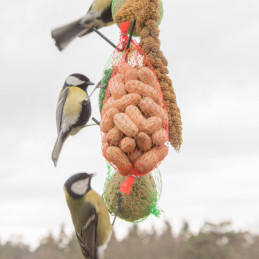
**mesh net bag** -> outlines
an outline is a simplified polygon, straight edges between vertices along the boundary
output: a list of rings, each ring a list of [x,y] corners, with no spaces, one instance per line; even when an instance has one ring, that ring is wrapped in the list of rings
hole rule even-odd
[[[111,164],[118,173],[123,176],[129,176],[122,185],[121,191],[129,194],[136,176],[147,174],[157,167],[160,163],[168,154],[168,116],[159,82],[158,81],[147,57],[138,45],[134,43],[131,48],[124,52],[118,63],[113,68],[113,72],[108,84],[101,113],[101,119],[100,128],[102,132],[102,152],[107,161]]]
[[[126,1],[127,0],[113,0],[112,3],[112,14],[113,18],[114,16],[120,9]],[[162,21],[164,11],[163,10],[163,4],[162,0],[159,1],[158,11],[160,15],[160,19],[158,24],[159,26]],[[138,37],[140,36],[136,33],[136,28],[133,33],[133,36]],[[128,34],[131,29],[131,27],[130,25],[128,32]]]
[[[125,52],[126,45],[128,41],[128,37],[129,36],[125,35],[129,27],[128,23],[124,23],[120,25],[121,31],[121,36],[119,42],[119,43],[114,51],[106,63],[102,77],[101,84],[100,82],[99,101],[99,110],[101,113],[102,109],[104,100],[108,84],[109,81],[113,72],[113,69],[117,67],[121,60]],[[132,44],[136,44],[135,43],[132,39]]]
[[[116,214],[118,207],[118,198],[120,197],[121,200],[119,210],[117,216],[122,219],[127,221],[136,223],[144,220],[151,214],[159,216],[161,212],[157,207],[157,203],[160,197],[162,186],[161,176],[160,172],[158,168],[153,171],[149,174],[141,177],[137,177],[132,187],[130,195],[125,194],[120,192],[120,188],[121,184],[125,181],[126,177],[121,175],[117,174],[113,168],[108,165],[108,173],[104,188],[104,195],[103,193],[104,200],[108,208],[112,214]]]

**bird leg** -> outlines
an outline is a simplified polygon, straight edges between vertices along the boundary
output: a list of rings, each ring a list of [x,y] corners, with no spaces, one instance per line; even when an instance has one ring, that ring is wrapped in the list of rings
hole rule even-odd
[[[98,124],[96,125],[100,125],[100,123],[96,118],[92,117],[92,119],[96,124],[94,125]]]
[[[84,128],[90,126],[96,126],[98,124],[88,124],[86,125],[85,125],[81,128]]]
[[[94,33],[95,32],[100,36],[113,47],[116,49],[117,46],[112,42],[103,34],[96,28],[93,28]]]
[[[118,194],[117,204],[118,204],[116,212],[114,216],[113,223],[112,221],[112,225],[113,227],[118,214],[120,211],[122,200],[121,194]]]
[[[90,99],[92,95],[95,91],[96,89],[100,87],[99,83],[100,85],[100,81],[95,87],[89,96],[89,100]]]
[[[83,126],[83,128],[89,126],[94,126],[98,125],[99,127],[100,123],[96,118],[92,117],[92,120],[96,123],[94,124],[88,124]]]

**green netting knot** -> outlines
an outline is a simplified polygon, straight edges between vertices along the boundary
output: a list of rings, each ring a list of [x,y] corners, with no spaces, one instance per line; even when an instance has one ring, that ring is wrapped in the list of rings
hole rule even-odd
[[[163,212],[160,208],[156,207],[151,211],[151,215],[152,214],[157,217],[160,217],[161,216]]]
[[[159,217],[161,213],[161,212],[158,208],[154,208],[151,212],[151,214],[152,214],[157,217]]]

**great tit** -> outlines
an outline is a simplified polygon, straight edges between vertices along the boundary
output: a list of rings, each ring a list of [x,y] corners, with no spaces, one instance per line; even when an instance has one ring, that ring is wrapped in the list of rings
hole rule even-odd
[[[110,222],[109,212],[102,197],[98,195],[95,191],[91,189],[91,180],[94,174],[83,173],[79,173],[70,177],[64,184],[64,190],[67,203],[71,216],[77,238],[84,258],[89,259],[104,259],[104,249],[106,248],[112,233],[112,226]]]
[[[80,131],[85,126],[89,119],[91,115],[91,107],[90,98],[87,93],[87,89],[89,85],[94,85],[87,77],[81,74],[73,74],[68,76],[60,93],[57,105],[56,114],[56,120],[58,136],[52,153],[52,160],[56,166],[63,145],[65,141],[70,135],[74,135]]]
[[[111,8],[112,4],[112,0],[94,0],[87,13],[81,18],[75,21],[65,25],[57,28],[51,31],[52,38],[55,40],[56,45],[59,50],[63,50],[74,38],[83,36],[93,31],[93,27],[97,29],[103,27],[111,25],[114,23],[113,21]]]

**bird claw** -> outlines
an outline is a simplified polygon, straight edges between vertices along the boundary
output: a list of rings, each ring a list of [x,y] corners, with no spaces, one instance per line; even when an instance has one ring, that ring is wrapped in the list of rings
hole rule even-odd
[[[113,223],[112,221],[112,225],[113,227],[118,214],[120,213],[121,214],[123,218],[125,218],[122,212],[120,212],[121,206],[123,199],[121,194],[119,192],[117,200],[117,206],[118,204],[116,212],[114,216]]]

